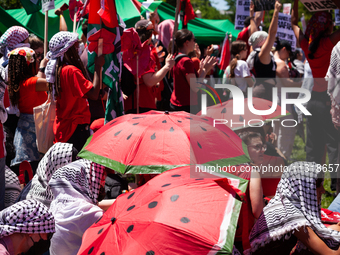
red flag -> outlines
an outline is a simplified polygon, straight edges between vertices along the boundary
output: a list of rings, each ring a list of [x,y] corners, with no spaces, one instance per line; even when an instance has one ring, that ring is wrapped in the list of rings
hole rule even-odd
[[[82,11],[84,4],[80,1],[74,0],[70,0],[69,3],[69,11],[71,20],[74,21],[75,8],[76,9],[77,7],[77,23],[80,20]]]
[[[221,59],[219,63],[219,68],[224,71],[227,67],[229,64],[230,57],[229,42],[228,35],[227,33],[223,43],[221,54]]]
[[[196,15],[192,6],[190,0],[181,0],[181,2],[185,2],[185,7],[184,14],[185,12],[184,21],[184,25],[188,25],[186,24],[190,21],[188,20],[195,19],[196,17]]]
[[[89,24],[101,24],[101,19],[102,21],[106,27],[111,28],[118,27],[119,24],[118,24],[116,8],[114,0],[90,0],[90,4],[89,21],[88,19]]]

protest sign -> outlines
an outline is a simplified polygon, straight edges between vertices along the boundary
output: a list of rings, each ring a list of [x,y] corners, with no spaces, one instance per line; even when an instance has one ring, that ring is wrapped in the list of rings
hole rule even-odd
[[[55,9],[55,5],[54,0],[42,0],[42,11],[45,12],[49,10]]]
[[[335,12],[335,25],[338,26],[340,25],[340,14],[339,9],[336,9]]]
[[[283,6],[283,13],[289,15],[290,15],[291,7],[291,3],[284,3]]]
[[[325,10],[338,9],[338,8],[333,1],[329,0],[325,1],[319,0],[321,1],[315,0],[301,0],[301,1],[307,9],[311,12],[320,11]]]
[[[246,0],[237,0],[236,14],[235,17],[235,29],[238,30],[242,30],[244,27],[244,21],[249,15],[249,11],[250,1]]]
[[[273,10],[275,6],[275,0],[254,0],[254,6],[255,12],[260,11],[269,10]]]
[[[295,51],[296,45],[296,38],[291,26],[291,17],[292,16],[281,13],[279,13],[278,22],[277,37],[279,37],[281,41],[282,40],[288,41],[291,45],[292,47],[292,51]]]

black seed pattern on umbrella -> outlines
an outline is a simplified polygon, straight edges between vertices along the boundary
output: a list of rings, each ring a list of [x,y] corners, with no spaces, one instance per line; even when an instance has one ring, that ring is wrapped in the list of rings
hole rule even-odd
[[[230,136],[226,133],[224,131],[220,131],[223,133],[228,137],[230,138]]]
[[[168,184],[164,184],[163,186],[160,187],[166,187],[172,185],[169,183]]]
[[[88,254],[91,254],[94,249],[94,247],[91,247],[89,251],[88,250]]]
[[[146,117],[134,117],[131,119],[139,119],[144,118]]]
[[[130,225],[127,230],[127,233],[129,233],[133,230],[134,226],[135,225]]]
[[[174,132],[174,128],[172,126],[169,131],[172,132]]]
[[[105,255],[105,252],[103,252],[99,255]]]
[[[170,199],[173,203],[174,202],[179,198],[179,195],[172,195]]]
[[[182,121],[178,120],[177,121],[177,122],[182,123]]]
[[[273,106],[269,105],[268,105],[269,108],[267,109],[269,109]]]
[[[132,210],[135,206],[135,205],[131,206],[126,210],[128,211]]]
[[[155,140],[156,138],[155,132],[151,137],[151,140]]]
[[[116,219],[117,218],[113,217],[111,219],[112,225],[115,223]]]
[[[98,223],[102,218],[101,216],[95,223]]]
[[[222,113],[226,113],[227,112],[226,108],[223,108],[221,112]]]
[[[206,129],[201,126],[200,126],[203,131],[207,131],[207,129]]]
[[[132,135],[132,132],[127,138],[128,141],[131,137]]]
[[[163,120],[162,123],[167,123],[167,121],[165,120]]]
[[[156,201],[149,203],[148,208],[150,208],[151,209],[156,207],[158,203],[159,202]]]
[[[194,119],[190,117],[186,117],[184,118],[189,119],[193,120]]]
[[[118,136],[122,130],[119,131],[114,134],[114,136]]]
[[[127,198],[128,199],[129,199],[136,193],[134,192],[130,194]]]
[[[209,120],[205,118],[201,118],[202,120],[209,121]]]
[[[181,175],[177,174],[173,175],[170,176],[172,177],[181,177]]]
[[[105,228],[103,228],[99,230],[98,233],[99,234],[101,234],[104,229]]]
[[[147,252],[146,255],[155,255],[155,252],[151,250]]]
[[[138,125],[139,123],[138,121],[137,123],[133,123],[132,125]]]
[[[204,178],[200,178],[198,179],[194,179],[198,181],[200,180],[204,180]]]
[[[190,221],[187,217],[183,217],[179,220],[183,223],[189,223]]]
[[[111,122],[110,125],[112,125],[116,123],[117,121],[118,120]]]
[[[200,149],[202,149],[202,147],[198,141],[197,143]]]
[[[240,114],[239,119],[239,121],[244,121],[244,119]]]

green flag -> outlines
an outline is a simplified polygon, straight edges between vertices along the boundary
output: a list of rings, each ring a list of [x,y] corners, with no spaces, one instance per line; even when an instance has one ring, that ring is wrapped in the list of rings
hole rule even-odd
[[[122,62],[121,47],[121,41],[120,39],[123,32],[124,22],[120,19],[118,19],[119,23],[119,27],[111,28],[106,27],[103,23],[102,27],[117,35],[114,42],[115,50],[113,53],[105,55],[105,64],[102,71],[102,79],[103,83],[109,87],[110,89],[107,101],[105,116],[105,122],[111,121],[111,120],[124,114],[123,102],[123,98],[119,83],[121,66]],[[88,68],[91,73],[94,73],[94,61],[96,56],[96,52],[88,52]],[[88,24],[88,38],[93,34],[99,30],[101,26],[97,24]]]
[[[41,10],[42,6],[41,1],[43,0],[20,0],[21,3],[26,11],[27,15],[34,13]]]

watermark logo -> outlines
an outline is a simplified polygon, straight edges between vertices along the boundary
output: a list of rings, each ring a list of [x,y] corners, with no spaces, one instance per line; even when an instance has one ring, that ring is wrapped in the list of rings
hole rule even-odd
[[[201,83],[208,88],[216,95],[219,100],[221,105],[222,105],[222,102],[220,97],[214,88],[213,88],[207,84]],[[200,87],[197,89],[199,89],[205,92],[211,97],[215,104],[216,106],[217,104],[217,103],[214,96],[211,93],[211,92],[206,89]],[[206,94],[202,94],[202,96],[205,96],[204,98],[202,97],[202,106],[203,104],[203,100],[205,100],[204,105],[205,103],[205,113],[206,111],[207,99]]]

